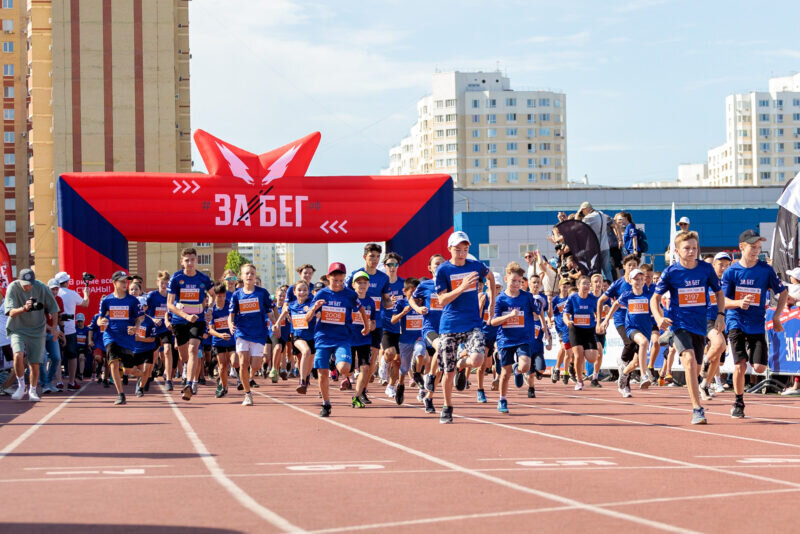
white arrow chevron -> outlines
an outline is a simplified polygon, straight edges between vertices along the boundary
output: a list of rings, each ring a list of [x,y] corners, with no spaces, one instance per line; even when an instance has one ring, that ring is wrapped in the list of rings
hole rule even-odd
[[[330,233],[326,227],[329,221],[327,219],[320,227],[326,234]]]
[[[348,221],[346,220],[339,224],[339,230],[340,230],[345,233],[348,233],[344,226]]]
[[[182,193],[186,193],[191,187],[191,185],[184,180],[182,180],[182,184],[183,183],[185,187],[182,192]]]
[[[176,186],[172,193],[174,194],[178,192],[181,188],[181,185],[175,180],[173,180],[173,184],[177,185]]]
[[[192,185],[193,183],[195,187],[194,188],[191,192],[192,194],[196,193],[196,191],[201,187],[195,182],[197,181],[192,180]]]
[[[338,234],[338,230],[336,228],[337,223],[338,225],[338,220],[335,220],[334,222],[330,224],[329,228],[335,233]]]

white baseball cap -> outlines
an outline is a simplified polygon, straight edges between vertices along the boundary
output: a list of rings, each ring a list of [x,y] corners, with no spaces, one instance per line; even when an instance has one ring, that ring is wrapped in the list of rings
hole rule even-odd
[[[681,217],[677,224],[690,224],[690,220],[688,217],[684,216],[682,217]]]
[[[722,260],[724,259],[725,260],[732,261],[731,255],[726,252],[718,252],[714,257],[714,261]],[[800,270],[800,268],[797,269]]]
[[[796,268],[786,271],[786,275],[795,279],[800,280],[800,267],[796,267]]]
[[[638,269],[633,269],[629,274],[629,279],[632,279],[636,276],[640,274],[644,275],[644,272],[641,270],[637,268]]]
[[[69,281],[70,277],[68,273],[62,271],[57,273],[54,278],[59,284],[62,284]]]
[[[453,247],[463,242],[471,243],[468,236],[465,232],[461,231],[455,231],[449,236],[448,241],[448,247]]]

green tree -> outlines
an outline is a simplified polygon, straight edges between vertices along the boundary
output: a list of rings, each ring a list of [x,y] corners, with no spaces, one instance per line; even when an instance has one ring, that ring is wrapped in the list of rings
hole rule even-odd
[[[244,256],[237,250],[231,250],[227,255],[225,269],[230,269],[238,274],[242,265],[251,261]]]

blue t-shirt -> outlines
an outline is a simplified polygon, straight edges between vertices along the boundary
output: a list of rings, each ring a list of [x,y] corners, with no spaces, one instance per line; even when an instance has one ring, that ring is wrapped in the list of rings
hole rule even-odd
[[[389,278],[387,274],[377,269],[374,274],[369,274],[369,287],[366,295],[372,298],[375,306],[375,313],[373,318],[376,322],[376,329],[380,329],[383,327],[382,320],[382,297],[390,293]],[[352,290],[352,280],[355,273],[366,270],[362,267],[351,272],[345,282],[345,288]]]
[[[444,307],[441,318],[439,328],[439,334],[463,333],[468,332],[476,328],[481,328],[483,321],[480,313],[476,280],[473,285]],[[473,272],[478,274],[478,280],[485,277],[489,272],[487,266],[480,261],[467,259],[463,266],[456,266],[449,260],[441,264],[436,271],[435,280],[435,291],[439,294],[452,291],[459,286],[464,278]]]
[[[421,337],[423,325],[423,316],[411,309],[408,314],[401,318],[397,324],[401,327],[399,343],[411,344]],[[401,298],[396,302],[392,312],[392,316],[401,313],[405,308],[409,306],[408,302],[405,298]]]
[[[745,310],[739,308],[727,310],[726,315],[726,330],[738,329],[747,334],[763,334],[765,330],[765,317],[768,300],[768,290],[777,295],[786,289],[772,267],[765,262],[759,260],[753,267],[747,268],[741,265],[739,261],[732,263],[723,275],[723,289],[726,299],[743,300],[747,294],[752,295],[753,303]]]
[[[661,295],[670,292],[670,316],[673,332],[683,329],[698,335],[705,336],[707,332],[706,324],[707,294],[709,289],[716,292],[720,289],[719,279],[711,265],[702,261],[697,261],[696,267],[688,270],[679,263],[673,263],[665,268],[656,286],[655,293]]]
[[[168,331],[164,320],[167,313],[167,299],[166,295],[162,296],[156,289],[147,294],[146,300],[147,310],[146,314],[155,319],[161,319],[161,324],[157,327],[157,331],[159,334]]]
[[[221,334],[231,334],[228,323],[228,318],[230,311],[230,303],[226,297],[226,301],[222,308],[218,307],[215,301],[211,310],[211,318],[213,327],[215,331]],[[211,343],[212,347],[217,347],[229,349],[235,347],[235,340],[234,336],[227,340],[215,336],[211,336]]]
[[[619,299],[620,296],[624,293],[632,290],[632,286],[622,277],[613,282],[604,295],[613,300]],[[625,307],[621,304],[613,316],[615,326],[621,326],[625,324],[626,311]]]
[[[183,269],[174,273],[169,281],[168,290],[168,294],[175,295],[175,304],[182,303],[183,307],[182,311],[190,315],[198,315],[198,322],[204,322],[205,318],[203,313],[206,297],[206,293],[212,289],[213,284],[209,277],[202,272],[198,271],[191,277],[185,274]],[[170,318],[172,325],[183,324],[187,324],[187,321],[178,315],[171,314]]]
[[[626,227],[623,234],[623,246],[624,254],[630,254],[634,253],[633,238],[637,236],[636,227],[633,223],[629,223]]]
[[[706,316],[707,321],[715,321],[720,310],[725,313],[724,302],[721,310],[718,308],[717,302],[716,293],[709,288],[708,293],[707,318]],[[722,285],[722,280],[720,280],[720,284]]]
[[[425,337],[429,331],[438,332],[443,307],[439,303],[438,295],[435,290],[435,284],[434,280],[425,280],[418,285],[411,298],[424,298],[424,302],[423,306],[427,308],[428,312],[423,317],[423,337]]]
[[[270,337],[267,330],[267,323],[268,315],[274,306],[268,291],[262,287],[255,286],[250,294],[245,292],[244,288],[237,289],[232,296],[229,307],[229,313],[233,315],[233,322],[235,327],[234,338],[264,345]]]
[[[324,288],[317,293],[311,303],[312,307],[317,301],[321,300],[325,302],[318,311],[319,315],[315,325],[314,338],[316,347],[338,347],[350,344],[352,317],[352,312],[361,308],[358,296],[352,289],[344,288],[336,293],[329,288]]]
[[[522,344],[530,344],[532,340],[534,314],[538,312],[539,306],[530,293],[521,291],[516,297],[509,296],[506,292],[502,292],[495,300],[494,317],[498,318],[507,314],[514,309],[518,310],[518,315],[507,320],[497,327],[497,348],[513,347]]]
[[[551,303],[552,305],[556,330],[560,333],[566,331],[567,327],[563,319],[563,314],[569,295],[565,297],[561,297],[560,295],[557,295],[552,298]]]
[[[146,316],[137,329],[136,333],[136,337],[149,338],[154,338],[157,334],[157,328],[151,318]],[[152,351],[156,348],[157,341],[155,339],[150,342],[146,342],[135,339],[134,353],[140,353]]]
[[[382,317],[382,327],[384,331],[395,333],[401,333],[401,323],[391,324],[391,317],[393,313],[385,313]],[[404,279],[399,278],[393,283],[389,282],[389,294],[394,297],[395,296],[400,297],[398,300],[402,299],[403,293]],[[393,308],[392,312],[394,312]]]
[[[94,315],[88,329],[92,332],[92,337],[94,348],[98,348],[104,351],[105,345],[103,339],[103,333],[107,327],[101,327],[98,323],[98,319],[102,316],[98,313]]]
[[[485,340],[490,343],[496,341],[498,329],[498,327],[490,325],[489,302],[488,296],[485,297],[481,306],[482,328]]]
[[[85,349],[88,345],[88,334],[90,329],[84,322],[84,327],[80,328],[76,327],[77,342],[79,349]]]
[[[311,303],[311,299],[307,299],[301,304],[296,297],[288,304],[292,334],[296,337],[308,341],[314,340],[314,330],[316,322],[316,316],[312,316],[310,323],[305,321],[305,315],[310,308]]]
[[[366,335],[362,335],[362,330],[364,326],[362,318],[358,310],[355,309],[351,311],[351,323],[350,327],[351,331],[350,345],[356,347],[366,345],[370,345],[372,340],[372,336],[371,332]],[[357,298],[371,322],[375,311],[375,305],[373,299],[367,295],[363,298]]]
[[[109,294],[101,301],[100,308],[100,315],[109,319],[109,323],[106,329],[103,333],[103,343],[106,347],[112,343],[115,343],[124,349],[133,351],[135,346],[135,336],[127,334],[127,327],[135,325],[137,319],[141,314],[139,302],[137,298],[130,295],[126,295],[121,298],[117,298],[113,294]]]
[[[633,290],[627,291],[621,295],[619,299],[620,305],[624,304],[626,307],[626,314],[625,325],[626,333],[629,337],[633,330],[637,330],[649,338],[653,326],[655,322],[650,310],[650,299],[653,293],[647,288],[643,288],[642,295],[635,295]]]
[[[573,323],[575,327],[584,328],[589,328],[594,329],[596,325],[596,311],[598,298],[591,293],[585,298],[581,298],[579,293],[574,293],[568,297],[565,309],[565,313],[571,314]]]

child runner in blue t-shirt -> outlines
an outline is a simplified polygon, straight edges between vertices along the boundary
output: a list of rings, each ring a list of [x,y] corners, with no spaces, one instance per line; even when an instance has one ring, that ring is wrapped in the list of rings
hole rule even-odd
[[[404,399],[405,379],[411,366],[412,359],[425,353],[425,347],[422,337],[423,317],[410,307],[409,300],[413,299],[413,294],[419,284],[419,280],[415,278],[409,278],[404,281],[403,293],[404,297],[396,301],[392,313],[391,322],[400,325],[401,331],[399,339],[400,359],[397,365],[393,366],[391,373],[391,385],[396,388],[395,399],[397,405],[402,405]]]
[[[212,351],[216,355],[219,372],[218,384],[215,393],[215,398],[223,398],[228,392],[228,383],[230,364],[230,357],[235,351],[235,341],[228,325],[229,307],[227,285],[223,282],[214,286],[215,295],[213,305],[209,308],[207,320],[209,326],[208,331],[211,338]]]

